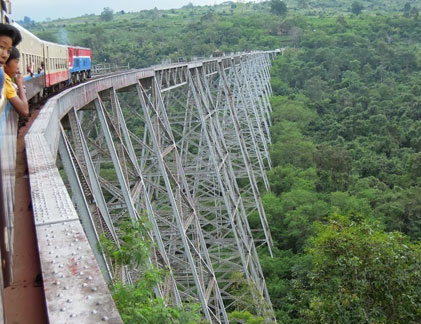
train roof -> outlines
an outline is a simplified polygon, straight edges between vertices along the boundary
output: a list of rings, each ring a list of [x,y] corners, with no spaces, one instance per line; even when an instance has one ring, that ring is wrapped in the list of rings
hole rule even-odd
[[[78,49],[91,50],[91,48],[84,47],[78,46],[68,45],[68,47],[76,49]]]

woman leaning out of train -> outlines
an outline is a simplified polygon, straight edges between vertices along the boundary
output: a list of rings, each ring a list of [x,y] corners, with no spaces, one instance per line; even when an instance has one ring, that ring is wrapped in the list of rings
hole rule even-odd
[[[25,88],[23,75],[20,73],[19,69],[20,51],[15,47],[13,47],[10,53],[10,55],[7,61],[4,65],[5,77],[5,83],[6,97],[21,117],[28,117],[29,113],[29,107],[25,92]],[[13,77],[14,83],[12,80]]]

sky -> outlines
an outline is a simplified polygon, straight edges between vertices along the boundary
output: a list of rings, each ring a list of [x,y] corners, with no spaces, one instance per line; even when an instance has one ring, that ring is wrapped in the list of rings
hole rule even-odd
[[[36,21],[42,21],[48,18],[54,19],[61,18],[68,18],[80,16],[87,14],[100,14],[106,6],[116,11],[124,10],[126,12],[157,8],[160,9],[166,9],[179,8],[191,2],[195,5],[212,5],[221,3],[227,0],[157,0],[153,1],[137,0],[119,0],[117,1],[105,0],[20,0],[14,0],[12,3],[12,18],[17,21],[22,20],[25,15]]]

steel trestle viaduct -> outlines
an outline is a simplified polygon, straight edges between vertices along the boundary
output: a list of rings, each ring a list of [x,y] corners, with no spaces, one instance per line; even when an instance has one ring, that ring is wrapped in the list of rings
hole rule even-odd
[[[142,216],[148,219],[154,247],[150,262],[169,271],[166,279],[154,292],[171,305],[180,305],[184,301],[200,303],[204,318],[213,323],[229,323],[226,309],[234,307],[245,310],[251,308],[269,321],[275,320],[256,249],[265,248],[272,254],[272,241],[259,190],[270,190],[265,170],[271,167],[268,147],[270,143],[270,63],[280,50],[237,54],[187,63],[168,64],[117,74],[88,82],[63,92],[49,100],[43,108],[25,138],[32,202],[49,323],[123,323],[106,286],[114,277],[129,283],[139,278],[140,272],[112,266],[97,247],[101,233],[119,245],[118,223],[124,218],[136,223]],[[239,281],[246,285],[254,303],[250,305],[246,296],[233,293]],[[255,231],[250,228],[249,221],[253,221]]]

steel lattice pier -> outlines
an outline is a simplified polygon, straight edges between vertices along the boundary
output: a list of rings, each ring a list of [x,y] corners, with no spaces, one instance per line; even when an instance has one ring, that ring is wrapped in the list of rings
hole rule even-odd
[[[167,65],[115,75],[89,82],[64,92],[47,103],[26,138],[32,195],[48,309],[52,323],[80,323],[80,315],[90,322],[100,319],[116,323],[121,322],[105,284],[115,278],[129,283],[139,278],[142,273],[112,266],[97,248],[98,237],[102,234],[119,244],[117,228],[120,220],[127,219],[135,222],[145,215],[151,224],[150,237],[155,244],[150,263],[168,270],[168,277],[154,292],[170,305],[181,305],[185,300],[201,303],[204,318],[214,323],[229,323],[227,312],[233,309],[251,310],[271,321],[274,316],[257,252],[258,248],[266,248],[272,255],[272,239],[261,199],[261,190],[270,190],[265,171],[271,166],[268,148],[271,107],[269,101],[271,93],[269,69],[273,58],[280,51],[267,51],[241,54],[182,64]],[[235,287],[240,281],[247,283],[254,305],[247,304],[244,294],[237,294]],[[110,306],[101,308],[101,314],[93,313],[91,309],[97,300]],[[81,279],[73,286],[75,278],[65,270],[72,265]],[[258,220],[259,227],[252,231],[249,224],[250,216]],[[64,310],[58,306],[70,299],[74,301]]]

